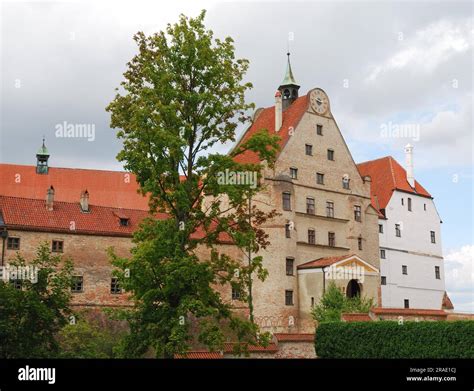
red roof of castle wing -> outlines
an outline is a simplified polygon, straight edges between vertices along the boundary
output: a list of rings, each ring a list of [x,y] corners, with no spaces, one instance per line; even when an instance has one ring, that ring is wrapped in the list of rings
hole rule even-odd
[[[385,209],[389,202],[394,190],[398,190],[426,197],[432,198],[428,191],[421,186],[416,180],[415,183],[415,189],[411,187],[406,178],[406,171],[393,157],[388,156],[378,159],[361,163],[357,165],[359,171],[362,177],[367,176],[371,176],[371,194],[372,204],[377,211]]]
[[[445,291],[443,296],[442,303],[442,309],[450,310],[454,309],[454,307],[451,300],[450,299],[446,291]]]
[[[351,257],[356,256],[355,254],[346,254],[348,255],[339,256],[327,257],[319,258],[315,260],[307,262],[298,266],[297,268],[300,269],[321,268],[322,267],[329,266],[340,261],[347,259]]]
[[[315,335],[314,334],[304,333],[276,333],[272,335],[274,335],[278,342],[312,342],[314,341]]]
[[[73,233],[91,234],[111,236],[131,236],[143,219],[149,215],[147,211],[130,209],[123,209],[93,205],[89,206],[90,212],[82,213],[79,202],[73,203],[55,201],[52,212],[47,210],[44,200],[4,196],[0,196],[0,213],[5,224],[10,228],[39,231]],[[126,226],[120,225],[120,216],[126,216],[129,220]],[[154,216],[160,219],[166,218],[167,214],[159,213]]]
[[[195,350],[187,352],[184,354],[175,354],[174,358],[199,359],[216,359],[223,358],[224,353],[228,354],[232,354],[234,347],[237,343],[229,342],[224,342],[224,348],[222,352],[211,352],[207,350]],[[259,345],[248,345],[247,349],[249,353],[255,352],[259,352],[274,353],[278,351],[278,346],[274,343],[269,343],[266,347]]]
[[[48,174],[37,174],[35,166],[8,164],[0,164],[0,194],[6,196],[45,200],[46,190],[52,185],[55,190],[55,200],[66,202],[79,202],[81,192],[87,189],[90,195],[90,203],[99,206],[112,206],[116,208],[148,210],[148,199],[137,192],[139,187],[133,174],[127,172],[84,169],[50,167]]]
[[[275,108],[274,106],[262,109],[257,116],[257,117],[250,127],[248,128],[238,144],[239,145],[246,141],[256,133],[263,129],[267,129],[270,135],[276,135],[280,136],[279,144],[281,149],[285,146],[289,139],[291,128],[295,129],[306,110],[308,106],[308,101],[307,94],[298,98],[283,112],[281,129],[277,132],[275,130]],[[239,163],[251,163],[255,164],[260,162],[258,154],[248,150],[243,153],[235,157],[235,161]]]

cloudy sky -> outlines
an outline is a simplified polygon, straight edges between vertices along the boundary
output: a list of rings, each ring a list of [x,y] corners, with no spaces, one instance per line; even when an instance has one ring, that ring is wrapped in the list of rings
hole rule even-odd
[[[196,15],[203,8],[208,10],[206,22],[219,38],[229,35],[234,38],[238,56],[249,59],[251,66],[246,78],[255,85],[247,98],[258,106],[272,106],[274,92],[283,77],[288,42],[291,50],[293,70],[303,94],[313,87],[322,87],[330,97],[331,109],[357,163],[390,154],[403,164],[403,146],[410,141],[415,147],[415,177],[433,194],[443,221],[443,242],[448,290],[458,311],[474,311],[473,284],[473,108],[473,3],[437,2],[350,1],[322,2],[185,1],[115,1],[5,1],[1,3],[1,101],[0,162],[34,164],[36,151],[44,134],[52,156],[50,162],[54,166],[113,169],[122,169],[114,158],[121,147],[109,125],[109,118],[104,109],[113,97],[126,66],[136,50],[132,37],[137,30],[151,33],[163,29],[168,22],[175,22],[179,14]],[[94,140],[55,137],[56,126],[65,122],[71,124],[86,124],[95,126]],[[398,137],[382,130],[406,124],[415,131],[409,137]],[[230,146],[221,146],[225,152]]]

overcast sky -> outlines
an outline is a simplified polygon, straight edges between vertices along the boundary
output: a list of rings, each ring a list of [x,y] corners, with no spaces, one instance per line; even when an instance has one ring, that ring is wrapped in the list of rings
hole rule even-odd
[[[390,154],[403,164],[403,146],[410,141],[415,147],[415,177],[433,194],[443,222],[443,245],[446,258],[447,287],[458,310],[473,310],[473,191],[472,187],[473,145],[472,81],[473,69],[473,3],[437,2],[296,2],[144,1],[128,1],[65,1],[3,2],[1,6],[1,101],[0,162],[34,164],[36,152],[44,135],[51,154],[50,165],[68,167],[122,169],[114,158],[121,147],[109,125],[109,118],[104,109],[114,96],[114,88],[120,84],[126,63],[137,51],[131,36],[139,30],[150,33],[162,30],[168,22],[175,22],[181,12],[195,17],[203,7],[208,10],[206,24],[219,37],[230,35],[235,39],[237,55],[251,60],[247,78],[255,87],[247,96],[259,107],[272,105],[275,90],[283,78],[289,36],[295,38],[289,42],[294,73],[303,94],[315,87],[322,87],[329,95],[332,111],[357,163]],[[65,123],[95,126],[95,139],[55,137],[56,125]],[[388,136],[381,130],[404,124],[420,131],[409,138]],[[226,151],[229,146],[222,146],[219,150]]]

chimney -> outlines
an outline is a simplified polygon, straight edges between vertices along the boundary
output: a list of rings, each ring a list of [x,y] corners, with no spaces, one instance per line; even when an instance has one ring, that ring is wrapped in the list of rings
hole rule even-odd
[[[280,91],[275,92],[275,132],[279,131],[282,125],[282,97]]]
[[[54,198],[54,194],[55,192],[53,187],[52,184],[48,190],[47,189],[46,202],[46,208],[48,211],[52,211],[53,210]]]
[[[406,168],[407,180],[411,187],[414,188],[415,186],[414,170],[413,163],[413,146],[409,144],[408,143],[405,147]]]
[[[87,190],[81,192],[80,203],[82,213],[83,212],[89,212],[89,194]]]

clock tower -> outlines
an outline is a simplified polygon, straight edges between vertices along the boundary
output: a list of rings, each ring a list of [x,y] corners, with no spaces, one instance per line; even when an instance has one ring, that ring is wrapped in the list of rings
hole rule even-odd
[[[286,73],[284,78],[281,84],[278,88],[281,94],[282,98],[282,107],[283,111],[287,109],[298,97],[298,91],[300,87],[296,82],[292,70],[290,60],[290,54],[288,51],[287,56],[288,56]]]

